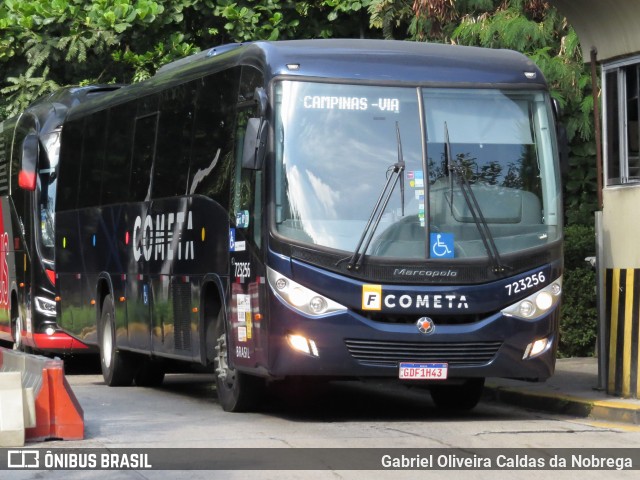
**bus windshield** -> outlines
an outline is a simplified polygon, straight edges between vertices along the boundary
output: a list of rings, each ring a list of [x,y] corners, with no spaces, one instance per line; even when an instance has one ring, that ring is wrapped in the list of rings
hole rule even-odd
[[[37,228],[39,243],[39,248],[43,259],[50,262],[54,262],[55,206],[57,179],[57,167],[59,152],[59,132],[53,132],[46,135],[42,138],[44,148],[40,152],[37,189],[36,219],[39,223],[39,228]]]
[[[373,229],[372,239],[365,253],[370,256],[409,258],[474,258],[491,256],[486,242],[494,243],[496,253],[503,254],[543,245],[559,238],[559,190],[548,95],[542,92],[489,89],[444,89],[335,84],[286,80],[276,84],[275,167],[275,225],[277,234],[297,242],[349,252],[354,251],[401,151],[404,163],[399,184],[393,190]]]

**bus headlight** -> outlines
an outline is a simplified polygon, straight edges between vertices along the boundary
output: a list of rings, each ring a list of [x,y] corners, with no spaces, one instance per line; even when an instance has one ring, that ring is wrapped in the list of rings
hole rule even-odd
[[[530,320],[534,320],[545,314],[558,304],[560,300],[562,291],[562,276],[561,276],[545,287],[514,304],[502,310],[502,314],[506,316],[515,317]]]
[[[270,287],[279,298],[296,310],[304,314],[311,316],[321,316],[333,313],[348,310],[344,306],[313,291],[291,280],[270,268],[267,268],[267,277]]]
[[[45,297],[35,296],[35,306],[37,311],[42,314],[48,316],[54,317],[56,314],[56,302]]]

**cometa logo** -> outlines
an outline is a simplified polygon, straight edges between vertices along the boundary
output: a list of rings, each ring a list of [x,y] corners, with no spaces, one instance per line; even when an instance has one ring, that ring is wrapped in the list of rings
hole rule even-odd
[[[465,295],[449,294],[404,294],[400,295],[394,294],[383,294],[381,285],[363,285],[362,294],[362,310],[371,310],[380,311],[384,309],[411,309],[416,308],[433,309],[437,310],[441,309],[460,310],[468,309],[469,305]]]
[[[156,260],[194,260],[194,240],[185,241],[182,237],[183,230],[189,231],[193,230],[192,211],[181,212],[144,216],[146,217],[136,216],[133,232],[133,252],[135,261],[139,261],[143,257],[145,261]]]

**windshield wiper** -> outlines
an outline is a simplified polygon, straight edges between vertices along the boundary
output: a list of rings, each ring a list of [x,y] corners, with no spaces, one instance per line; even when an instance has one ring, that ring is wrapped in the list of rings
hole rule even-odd
[[[359,270],[362,265],[364,259],[364,255],[369,246],[397,183],[400,181],[401,205],[402,216],[404,216],[404,176],[405,164],[403,156],[399,125],[396,121],[396,129],[398,156],[397,162],[389,167],[387,171],[388,176],[385,184],[375,204],[368,220],[362,233],[356,248],[347,265],[348,270]]]
[[[459,186],[480,235],[488,256],[493,266],[493,272],[498,273],[504,272],[505,268],[502,264],[498,250],[495,244],[493,236],[488,225],[466,175],[461,161],[451,155],[451,149],[448,130],[446,121],[444,125],[445,133],[445,165],[447,165],[450,172],[457,178]],[[451,192],[451,207],[453,210],[453,192]]]

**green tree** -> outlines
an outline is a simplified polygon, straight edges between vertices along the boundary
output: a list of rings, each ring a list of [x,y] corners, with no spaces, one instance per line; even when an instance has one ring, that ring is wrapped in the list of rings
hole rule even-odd
[[[126,83],[144,80],[150,76],[162,65],[212,46],[232,42],[302,38],[333,37],[364,37],[381,36],[370,24],[368,10],[373,0],[330,0],[314,1],[272,0],[120,0],[29,0],[4,0],[0,5],[0,67],[4,75],[0,80],[0,119],[13,114],[42,94],[61,85],[117,82]]]
[[[561,120],[566,129],[570,150],[568,174],[564,181],[567,224],[593,224],[593,212],[597,207],[595,146],[594,142],[593,109],[594,101],[591,89],[591,79],[588,66],[584,64],[577,34],[561,15],[544,0],[415,0],[412,7],[416,18],[411,28],[417,27],[413,35],[418,39],[494,48],[505,48],[520,51],[533,60],[543,72],[549,84],[552,95],[558,102],[563,112]]]

